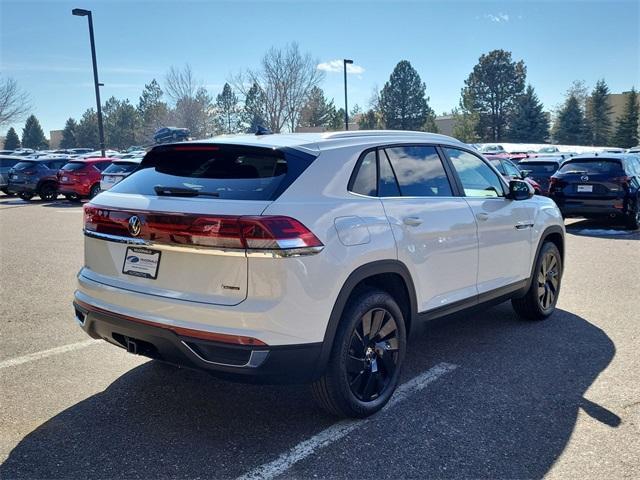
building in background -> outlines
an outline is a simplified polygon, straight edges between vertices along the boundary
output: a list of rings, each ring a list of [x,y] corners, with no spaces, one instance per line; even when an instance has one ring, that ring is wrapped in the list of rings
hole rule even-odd
[[[435,123],[438,129],[438,133],[449,136],[453,136],[453,131],[455,124],[455,120],[453,115],[442,115],[440,116],[436,116]]]
[[[50,133],[50,139],[49,141],[50,149],[55,149],[59,148],[62,138],[63,130],[51,130]]]

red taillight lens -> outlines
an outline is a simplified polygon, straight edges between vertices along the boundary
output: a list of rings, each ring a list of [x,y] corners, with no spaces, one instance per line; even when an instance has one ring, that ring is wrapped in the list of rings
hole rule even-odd
[[[190,245],[221,248],[260,249],[285,249],[323,246],[322,242],[300,222],[292,218],[283,216],[206,216],[191,214],[181,214],[134,212],[105,209],[88,203],[84,208],[84,226],[86,230],[100,233],[123,236],[131,236],[128,225],[130,217],[137,216],[141,222],[141,226],[138,238],[165,244]]]
[[[632,181],[632,177],[626,176],[622,176],[620,177],[616,177],[612,179],[612,181],[619,184],[624,187],[628,187],[631,181]]]

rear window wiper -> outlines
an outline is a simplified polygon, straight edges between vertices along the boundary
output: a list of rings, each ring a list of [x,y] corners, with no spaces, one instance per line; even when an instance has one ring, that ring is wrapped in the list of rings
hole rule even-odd
[[[200,190],[191,188],[177,187],[173,187],[158,185],[154,186],[155,193],[159,196],[165,196],[188,197],[206,196],[215,197],[219,197],[219,192],[207,192]]]

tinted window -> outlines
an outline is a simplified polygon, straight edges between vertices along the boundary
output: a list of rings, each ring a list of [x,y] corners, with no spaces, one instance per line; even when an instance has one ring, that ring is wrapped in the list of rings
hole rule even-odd
[[[534,175],[544,175],[551,176],[557,171],[559,163],[555,162],[534,162],[530,163],[524,162],[519,163],[521,169],[530,171]]]
[[[504,161],[503,163],[506,174],[513,177],[514,176],[520,176],[520,173],[517,167],[515,167],[512,163],[508,161]]]
[[[351,188],[352,192],[364,195],[372,196],[376,196],[377,193],[376,188],[377,170],[376,165],[376,150],[369,152],[360,160],[357,172]]]
[[[467,152],[461,150],[450,148],[445,148],[448,155],[461,180],[466,196],[481,197],[495,197],[504,195],[503,185],[497,175],[483,160],[476,156]]]
[[[398,182],[402,196],[452,196],[452,191],[444,168],[435,148],[430,146],[408,146],[404,147],[394,147],[385,149]]]
[[[105,162],[99,162],[94,164],[94,168],[95,166],[98,170],[102,171],[109,166],[111,162],[109,161]]]
[[[12,168],[17,171],[21,171],[29,169],[37,168],[38,167],[37,162],[29,161],[22,161],[18,163]]]
[[[595,159],[588,159],[586,160],[567,161],[559,170],[558,173],[580,173],[603,174],[619,174],[623,173],[622,164],[617,160]]]
[[[379,150],[379,168],[380,172],[379,185],[379,197],[385,197],[400,196],[401,194],[395,175],[392,169],[387,156],[384,150]]]
[[[491,159],[490,162],[501,174],[506,174],[506,173],[501,161],[498,159]]]
[[[63,166],[61,168],[66,171],[74,171],[79,170],[85,167],[87,163],[81,162],[71,162],[67,163]]]
[[[106,174],[118,174],[129,173],[136,169],[139,164],[130,162],[114,162],[105,169],[103,173]]]
[[[267,148],[227,145],[209,145],[203,146],[191,145],[182,147],[178,146],[157,147],[146,155],[139,169],[114,186],[111,190],[118,193],[134,193],[146,195],[156,195],[155,187],[183,189],[205,192],[222,199],[247,200],[274,200],[312,163],[315,157],[306,153],[295,151],[284,152]]]

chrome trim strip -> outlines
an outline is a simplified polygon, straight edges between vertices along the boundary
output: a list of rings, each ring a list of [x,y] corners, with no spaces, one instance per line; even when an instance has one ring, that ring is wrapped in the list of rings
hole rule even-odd
[[[281,249],[241,249],[210,247],[196,245],[182,246],[162,244],[138,238],[126,237],[115,235],[96,232],[84,229],[85,236],[102,240],[130,245],[143,246],[159,250],[166,251],[197,253],[213,255],[236,256],[258,258],[287,258],[314,255],[322,251],[325,246],[309,247],[304,247]]]
[[[200,355],[189,346],[185,341],[181,340],[181,343],[194,355],[200,360],[205,363],[210,364],[228,367],[241,368],[256,368],[260,366],[266,359],[269,353],[269,350],[252,350],[250,356],[246,364],[241,365],[220,363],[207,360]]]

